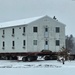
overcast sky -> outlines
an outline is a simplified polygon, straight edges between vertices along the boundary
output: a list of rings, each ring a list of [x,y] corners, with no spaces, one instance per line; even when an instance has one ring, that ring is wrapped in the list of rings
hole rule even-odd
[[[32,17],[40,16],[45,15],[50,15],[48,16],[53,17],[55,15],[58,20],[63,23],[66,24],[66,35],[74,34],[72,35],[75,36],[75,0],[0,0],[0,22],[3,22],[13,20],[22,19]]]

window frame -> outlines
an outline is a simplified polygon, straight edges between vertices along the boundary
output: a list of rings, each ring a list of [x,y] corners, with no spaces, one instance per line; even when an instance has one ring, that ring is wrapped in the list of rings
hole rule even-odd
[[[46,40],[45,43],[45,45],[48,45],[48,40]]]
[[[56,40],[56,46],[60,46],[60,40]]]
[[[45,30],[45,32],[48,32],[48,27],[46,25]]]
[[[60,27],[56,27],[56,33],[60,33]]]
[[[37,45],[37,40],[33,40],[33,45]]]
[[[37,33],[38,31],[38,27],[34,26],[36,27],[33,27],[33,32]]]
[[[15,47],[15,41],[12,41],[12,47]]]
[[[15,29],[13,27],[12,29],[12,34],[16,33],[15,32]]]
[[[26,44],[26,40],[23,40],[23,46],[27,45]]]
[[[5,34],[5,30],[3,30],[3,36]]]
[[[2,44],[3,48],[5,47],[5,43],[4,40]]]
[[[27,28],[23,27],[23,33],[25,33],[26,29]]]

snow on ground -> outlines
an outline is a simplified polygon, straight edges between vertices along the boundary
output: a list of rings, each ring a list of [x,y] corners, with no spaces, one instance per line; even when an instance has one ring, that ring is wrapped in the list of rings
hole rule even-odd
[[[66,61],[64,65],[60,62],[56,61],[50,61],[52,60],[46,61],[41,61],[29,62],[15,61],[11,60],[13,61],[10,61],[6,60],[8,61],[4,60],[0,60],[0,75],[75,75],[75,61]]]

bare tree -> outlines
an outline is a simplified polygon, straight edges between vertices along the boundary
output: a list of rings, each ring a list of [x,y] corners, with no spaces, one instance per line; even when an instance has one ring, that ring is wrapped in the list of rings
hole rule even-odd
[[[71,36],[67,36],[66,39],[66,48],[69,52],[70,51],[72,50],[74,45],[73,40],[73,35],[69,35]]]

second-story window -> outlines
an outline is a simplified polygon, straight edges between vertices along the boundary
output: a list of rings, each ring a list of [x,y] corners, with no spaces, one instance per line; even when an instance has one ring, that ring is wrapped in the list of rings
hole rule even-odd
[[[44,29],[45,33],[44,32],[44,37],[47,38],[49,37],[48,29],[47,25]]]
[[[5,30],[3,30],[3,36],[5,34]]]
[[[16,46],[15,45],[15,42],[13,40],[12,42],[12,47]]]
[[[5,30],[3,30],[2,36],[4,39],[5,35]]]
[[[25,27],[23,27],[23,31],[22,35],[26,36],[25,35]]]
[[[25,33],[25,27],[23,27],[23,33]]]
[[[60,27],[56,27],[56,33],[59,33],[60,31]]]
[[[46,27],[45,30],[45,32],[48,32],[48,27]]]
[[[15,31],[13,27],[12,30],[12,35],[14,38]]]
[[[12,34],[14,34],[14,27],[12,30]]]
[[[37,27],[33,27],[33,32],[38,32],[38,28]]]

